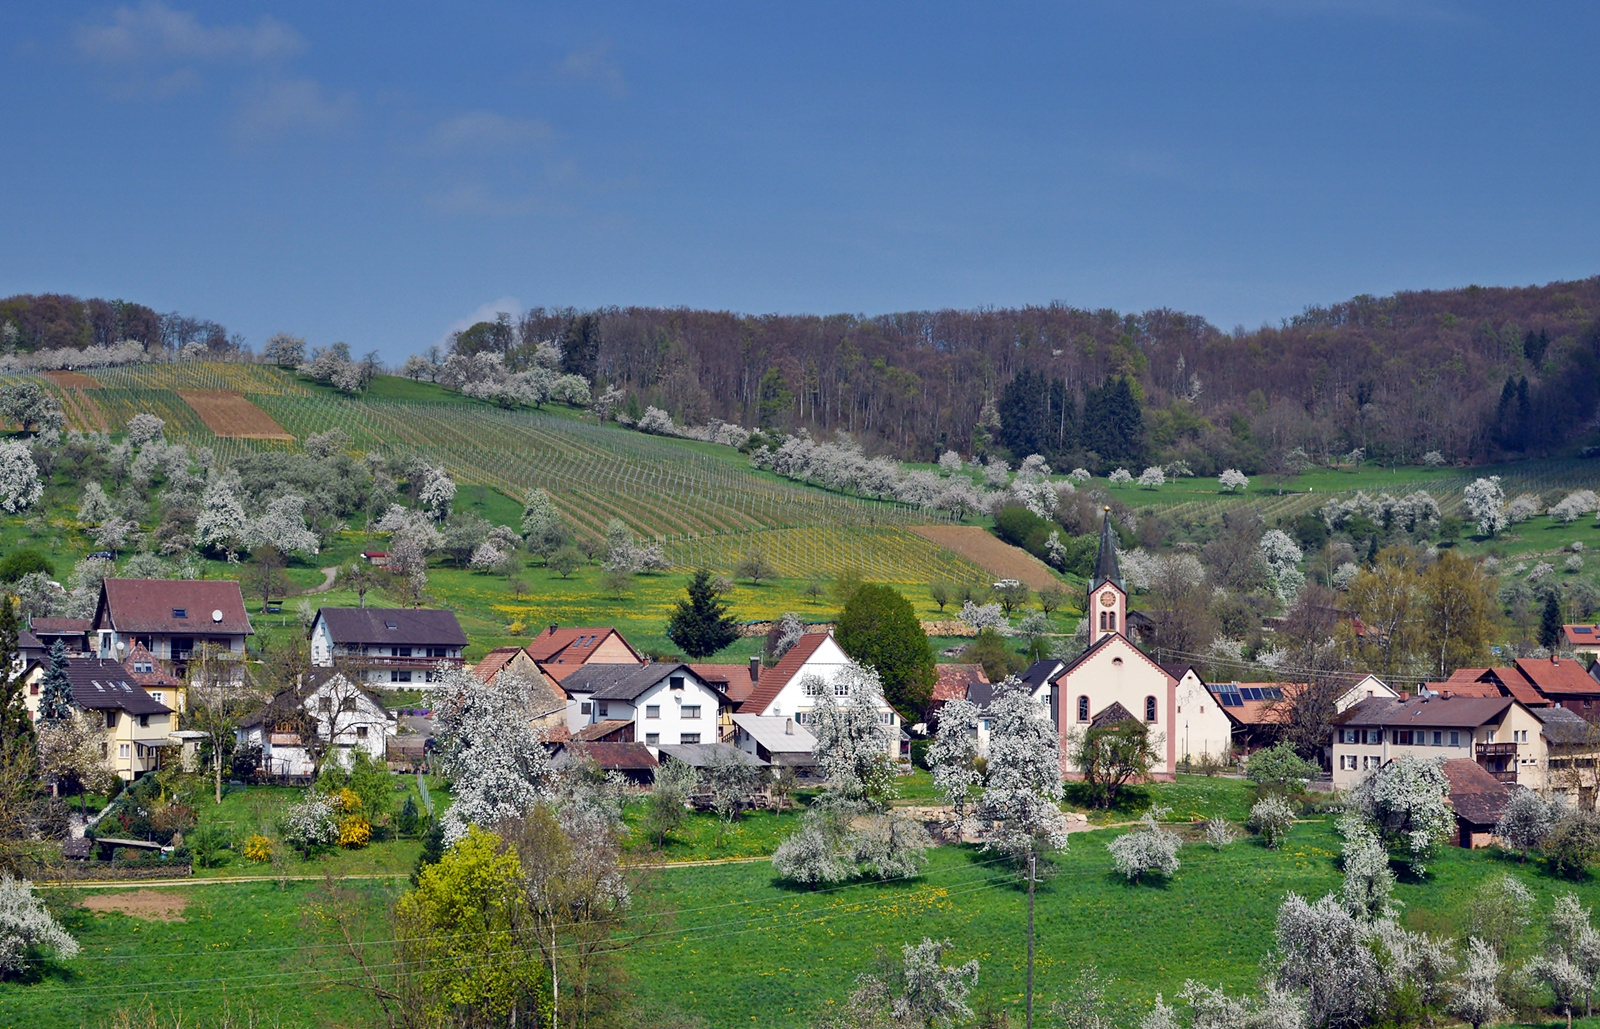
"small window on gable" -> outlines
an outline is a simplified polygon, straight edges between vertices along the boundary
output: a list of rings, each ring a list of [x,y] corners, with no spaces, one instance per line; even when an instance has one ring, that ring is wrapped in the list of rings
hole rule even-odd
[[[683,690],[685,687],[685,677],[681,676],[673,676],[669,678],[669,688],[672,690]]]
[[[1124,663],[1123,659],[1119,656],[1113,658],[1112,663],[1115,666],[1120,666]]]
[[[1148,696],[1145,700],[1145,719],[1148,723],[1157,721],[1157,702],[1155,696]]]
[[[1080,696],[1077,700],[1077,720],[1081,722],[1088,722],[1090,719],[1090,704],[1088,696]]]
[[[182,607],[177,607],[172,609],[172,617],[175,619],[187,619],[187,609]]]

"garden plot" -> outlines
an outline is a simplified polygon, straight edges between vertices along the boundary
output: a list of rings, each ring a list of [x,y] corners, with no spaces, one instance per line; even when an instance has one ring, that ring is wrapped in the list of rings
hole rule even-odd
[[[200,417],[209,430],[221,437],[288,441],[294,439],[272,417],[241,394],[226,390],[178,390],[178,394]]]

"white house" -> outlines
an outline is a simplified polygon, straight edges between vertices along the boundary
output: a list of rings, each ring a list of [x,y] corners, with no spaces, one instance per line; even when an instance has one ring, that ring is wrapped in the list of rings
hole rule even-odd
[[[568,727],[574,739],[583,742],[637,742],[652,746],[721,742],[722,727],[732,710],[727,698],[686,664],[662,662],[639,665],[588,663],[570,671],[560,683],[568,696]]]
[[[389,739],[397,734],[397,720],[372,694],[339,672],[313,672],[300,690],[284,690],[272,702],[235,732],[239,746],[259,746],[262,752],[262,770],[271,775],[309,776],[316,770],[313,750],[301,736],[308,724],[314,724],[319,746],[325,749],[325,761],[335,761],[347,767],[358,749],[380,763],[386,760]]]
[[[367,683],[396,689],[419,688],[435,680],[439,665],[461,667],[467,639],[453,611],[431,609],[322,608],[317,611],[310,630],[311,663],[318,667],[338,667],[351,677]]]
[[[807,692],[806,679],[820,680],[820,688],[832,691],[837,702],[844,703],[848,697],[848,684],[840,681],[842,672],[853,663],[830,633],[805,633],[773,667],[763,670],[748,697],[738,705],[738,714],[780,719],[793,718],[798,725],[808,725],[817,696]],[[899,716],[882,696],[875,698],[880,720],[886,728],[887,743],[886,754],[892,760],[898,759],[901,728]]]
[[[793,717],[766,717],[736,713],[732,717],[735,727],[732,743],[741,750],[776,768],[787,766],[803,770],[814,765],[815,739],[805,726],[797,724]]]
[[[198,648],[208,646],[222,656],[243,659],[246,638],[253,633],[237,580],[147,580],[107,578],[103,584],[88,634],[102,659],[123,661],[136,644],[141,644],[157,659],[185,666]]]

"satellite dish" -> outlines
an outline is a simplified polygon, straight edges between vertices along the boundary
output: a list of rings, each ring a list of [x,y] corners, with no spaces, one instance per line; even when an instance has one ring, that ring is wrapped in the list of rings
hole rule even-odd
[[[119,641],[115,644],[115,648],[119,654],[126,650],[126,645],[123,641]]]
[[[220,623],[223,619],[224,615],[220,609],[214,609],[211,615],[212,621],[215,623]]]

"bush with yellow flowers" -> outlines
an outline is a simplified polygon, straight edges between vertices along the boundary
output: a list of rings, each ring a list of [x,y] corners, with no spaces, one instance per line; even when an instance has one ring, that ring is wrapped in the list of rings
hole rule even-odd
[[[371,838],[371,825],[367,819],[358,815],[349,815],[339,821],[339,845],[348,849],[358,849],[367,845]]]
[[[248,860],[258,863],[263,863],[271,860],[273,848],[271,839],[266,836],[258,833],[245,838],[243,849],[243,853]]]
[[[330,803],[336,811],[349,815],[361,809],[362,803],[360,796],[348,787],[344,787],[332,791],[329,795]]]

